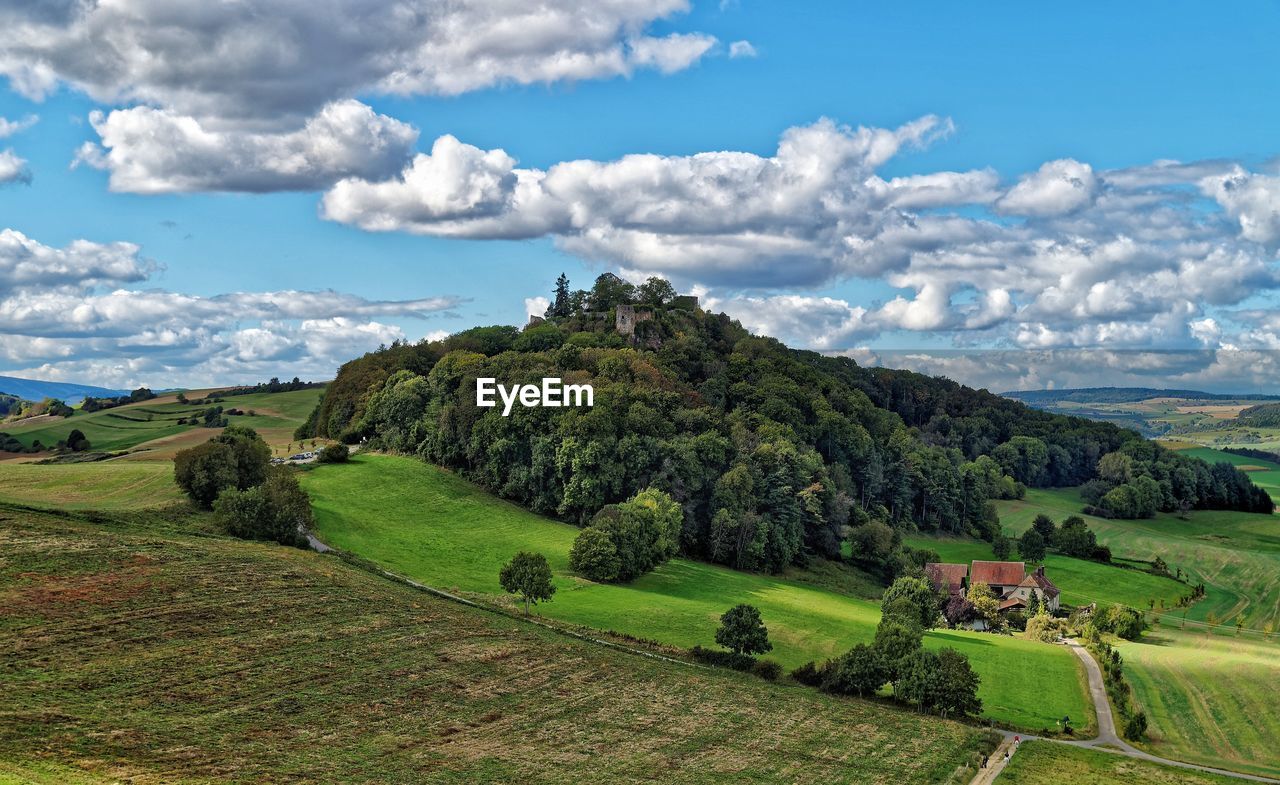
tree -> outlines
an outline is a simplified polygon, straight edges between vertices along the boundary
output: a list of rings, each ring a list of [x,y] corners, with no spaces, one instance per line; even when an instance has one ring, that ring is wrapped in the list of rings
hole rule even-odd
[[[286,545],[302,545],[305,541],[305,531],[313,524],[310,499],[300,486],[292,470],[280,466],[271,472],[264,483],[246,490],[229,487],[222,490],[213,506],[215,516],[231,535],[245,539],[266,540]]]
[[[1024,560],[1035,562],[1043,561],[1046,553],[1045,541],[1037,529],[1029,528],[1020,536],[1018,544],[1018,551]]]
[[[646,573],[676,554],[683,520],[681,508],[668,493],[649,487],[625,502],[603,507],[592,521],[590,528],[605,532],[613,542],[619,562],[617,580],[628,581]]]
[[[993,552],[997,559],[1003,561],[1008,559],[1011,555],[1012,547],[1010,538],[1003,534],[1003,532],[996,532],[993,537],[992,542],[992,546]]]
[[[657,276],[649,278],[636,289],[636,301],[641,304],[652,305],[663,305],[672,301],[678,294],[670,282]]]
[[[1053,544],[1056,528],[1053,520],[1048,516],[1044,514],[1037,514],[1033,521],[1032,526],[1042,537],[1046,547]]]
[[[768,630],[763,624],[758,608],[747,604],[739,604],[722,615],[720,626],[715,635],[716,643],[740,655],[763,654],[773,649],[768,639]]]
[[[1093,558],[1098,548],[1096,536],[1088,527],[1083,518],[1074,515],[1065,519],[1059,529],[1055,539],[1056,546],[1063,554],[1080,558]]]
[[[224,442],[209,441],[194,447],[178,451],[174,459],[175,483],[198,505],[207,509],[212,507],[214,501],[222,490],[229,487],[238,487],[237,461],[233,449]]]
[[[943,717],[977,715],[982,711],[982,702],[977,696],[981,679],[973,670],[967,656],[947,646],[937,651],[937,673],[932,703],[932,707]]]
[[[79,429],[72,429],[66,439],[66,444],[69,449],[74,452],[84,452],[90,449],[90,442]]]
[[[570,298],[569,280],[563,272],[557,278],[552,301],[545,314],[547,318],[563,318],[572,315],[572,306]]]
[[[848,652],[833,661],[826,671],[821,686],[826,691],[838,694],[863,696],[875,694],[889,679],[882,657],[876,649],[865,644],[857,644]]]
[[[1027,607],[1027,613],[1029,617],[1034,617],[1039,614],[1043,606],[1040,599],[1040,594],[1038,590],[1032,588]]]
[[[904,602],[907,615],[924,630],[932,629],[936,624],[939,615],[940,597],[927,580],[913,577],[900,577],[886,590],[882,597],[882,617],[890,616],[895,609],[895,604],[900,601]]]
[[[973,607],[974,614],[985,621],[989,629],[998,629],[1001,625],[999,608],[1000,602],[992,593],[987,583],[975,582],[970,585],[967,598]]]
[[[887,679],[894,684],[896,694],[898,683],[904,674],[908,658],[922,646],[922,630],[917,626],[891,619],[883,619],[878,627],[873,645],[885,668]]]
[[[271,453],[270,448],[254,429],[240,426],[228,426],[219,434],[210,440],[214,442],[224,444],[231,448],[237,474],[236,487],[242,490],[258,485],[265,481],[270,461]]]
[[[610,582],[617,579],[620,568],[620,562],[616,546],[608,533],[598,528],[588,526],[576,538],[570,554],[570,568],[594,581],[601,582]]]
[[[633,302],[635,293],[635,287],[612,273],[606,272],[597,278],[590,293],[590,306],[593,311],[607,311],[619,305]]]
[[[540,601],[549,601],[556,591],[556,587],[552,583],[552,572],[545,556],[540,553],[520,551],[500,571],[499,578],[500,584],[507,593],[519,594],[524,602],[525,614],[529,615],[531,603],[535,605]]]

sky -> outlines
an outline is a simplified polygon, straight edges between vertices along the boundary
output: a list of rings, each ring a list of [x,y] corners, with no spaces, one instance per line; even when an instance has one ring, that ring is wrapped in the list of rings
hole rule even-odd
[[[329,379],[342,362],[390,341],[430,339],[480,324],[522,324],[541,307],[562,270],[580,288],[607,270],[636,281],[658,274],[757,331],[805,348],[934,373],[995,390],[1118,384],[1274,392],[1280,377],[1280,46],[1280,3],[1076,3],[1068,5],[631,0],[519,2],[515,0],[244,0],[216,3],[167,0],[0,0],[0,374],[105,385],[195,386],[259,381],[271,376]]]

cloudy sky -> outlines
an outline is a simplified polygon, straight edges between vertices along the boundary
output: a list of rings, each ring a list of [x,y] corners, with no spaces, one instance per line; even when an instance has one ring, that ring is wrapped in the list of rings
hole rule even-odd
[[[391,340],[443,335],[475,324],[522,323],[562,270],[580,287],[607,269],[636,280],[658,273],[757,330],[799,346],[938,373],[992,389],[1121,384],[1249,391],[1280,388],[1280,46],[1280,5],[1259,1],[1210,8],[1201,3],[950,4],[640,0],[236,0],[0,0],[0,373],[98,384],[167,386],[256,381],[271,375],[328,378],[342,361]]]

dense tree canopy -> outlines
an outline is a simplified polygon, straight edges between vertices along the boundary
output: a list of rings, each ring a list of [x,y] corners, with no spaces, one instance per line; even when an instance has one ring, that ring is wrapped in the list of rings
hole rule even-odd
[[[1184,507],[1270,510],[1270,499],[1229,463],[1213,466],[1171,452],[1112,425],[1042,412],[981,390],[904,371],[860,367],[851,359],[789,349],[773,339],[752,336],[731,318],[668,303],[675,291],[658,278],[638,287],[606,274],[588,291],[570,290],[567,278],[557,282],[547,321],[524,330],[499,326],[472,328],[440,341],[393,345],[345,364],[300,436],[323,436],[416,455],[454,470],[537,512],[608,530],[620,563],[616,579],[627,580],[661,562],[628,545],[617,505],[647,490],[666,494],[678,516],[675,541],[664,536],[659,550],[668,556],[675,550],[742,569],[776,572],[813,557],[850,558],[889,578],[915,571],[930,555],[903,546],[901,534],[915,530],[997,538],[999,526],[992,500],[1019,497],[1027,486],[1085,485],[1091,503],[1117,516]],[[516,408],[510,413],[476,406],[475,379],[484,376],[510,384],[537,384],[545,376],[594,386],[594,408]],[[647,305],[653,316],[630,338],[614,331],[613,309],[622,304]],[[594,537],[591,549],[606,567],[612,562]]]

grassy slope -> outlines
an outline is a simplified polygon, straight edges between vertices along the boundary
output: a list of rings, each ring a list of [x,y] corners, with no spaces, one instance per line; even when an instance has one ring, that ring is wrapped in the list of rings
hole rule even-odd
[[[1000,776],[997,782],[1024,785],[1059,785],[1066,782],[1075,785],[1130,785],[1134,783],[1145,783],[1151,785],[1224,785],[1239,784],[1240,780],[1203,772],[1162,765],[1095,750],[1046,742],[1030,741],[1022,744]]]
[[[105,462],[75,464],[39,465],[28,463],[0,463],[0,501],[49,508],[109,510],[140,509],[180,502],[184,499],[173,479],[173,466],[168,463],[123,462],[114,460]]]
[[[1127,674],[1154,727],[1149,751],[1168,757],[1280,778],[1280,756],[1275,743],[1280,734],[1280,704],[1276,703],[1274,685],[1280,683],[1280,642],[1181,630],[1169,625],[1147,633],[1139,643],[1121,642],[1117,645],[1126,664]]]
[[[1162,600],[1170,606],[1189,591],[1187,587],[1174,580],[1140,572],[1050,553],[1045,559],[1046,575],[1062,590],[1061,601],[1073,605],[1082,605],[1098,601],[1101,605],[1122,604],[1145,610],[1148,606],[1148,600]],[[909,545],[935,550],[945,562],[966,563],[975,560],[990,560],[995,558],[989,543],[974,539],[921,537],[908,538]]]
[[[1186,455],[1200,458],[1210,464],[1225,461],[1237,466],[1245,467],[1251,481],[1268,491],[1276,501],[1280,502],[1280,464],[1262,460],[1233,454],[1214,449],[1201,447],[1181,451]]]
[[[349,567],[338,559],[281,547],[188,535],[180,525],[95,523],[0,508],[0,783],[343,782],[634,782],[933,782],[943,780],[974,753],[981,734],[971,728],[862,701],[834,699],[809,689],[770,684],[749,676],[656,661],[581,642],[522,622],[449,603]]]
[[[439,587],[490,595],[499,593],[498,568],[519,549],[545,553],[556,576],[557,596],[539,611],[561,620],[685,647],[697,644],[712,646],[719,615],[739,601],[759,606],[775,648],[771,655],[788,667],[830,657],[872,637],[879,615],[877,604],[775,577],[745,573],[679,558],[626,586],[595,584],[570,575],[566,559],[577,529],[539,516],[495,498],[446,471],[406,458],[364,455],[347,465],[319,467],[305,475],[304,485],[312,495],[320,537],[329,543],[371,559],[393,570]],[[987,717],[1033,729],[1052,727],[1060,716],[1092,717],[1080,684],[1078,664],[1068,650],[1017,639],[965,632],[937,631],[929,635],[926,645],[954,647],[968,654],[984,681],[981,691]]]
[[[1120,643],[1130,681],[1151,722],[1152,751],[1164,756],[1246,771],[1279,773],[1273,740],[1280,735],[1280,714],[1268,685],[1280,683],[1280,636],[1265,641],[1257,631],[1267,623],[1280,624],[1280,517],[1217,511],[1195,511],[1188,522],[1170,514],[1143,521],[1104,520],[1085,516],[1091,526],[1119,557],[1150,559],[1157,555],[1207,584],[1207,596],[1186,613],[1191,623],[1183,633],[1181,613],[1165,615],[1160,626],[1137,643]],[[1013,531],[1023,531],[1041,510],[1057,520],[1080,509],[1082,503],[1074,490],[1030,490],[1025,501],[1000,503],[1001,520]],[[1203,626],[1195,625],[1210,613],[1231,623],[1240,619],[1253,628],[1242,636],[1205,636]]]
[[[47,447],[63,439],[74,429],[82,430],[94,450],[115,451],[131,449],[151,441],[189,432],[206,433],[211,432],[198,426],[178,425],[176,419],[203,411],[209,407],[178,404],[171,395],[156,399],[90,413],[77,410],[73,416],[24,424],[18,423],[2,428],[27,446],[37,439]],[[317,389],[280,393],[233,396],[216,405],[244,410],[257,409],[259,417],[231,417],[232,422],[264,430],[288,430],[290,439],[293,429],[304,420],[316,403],[322,391]]]

